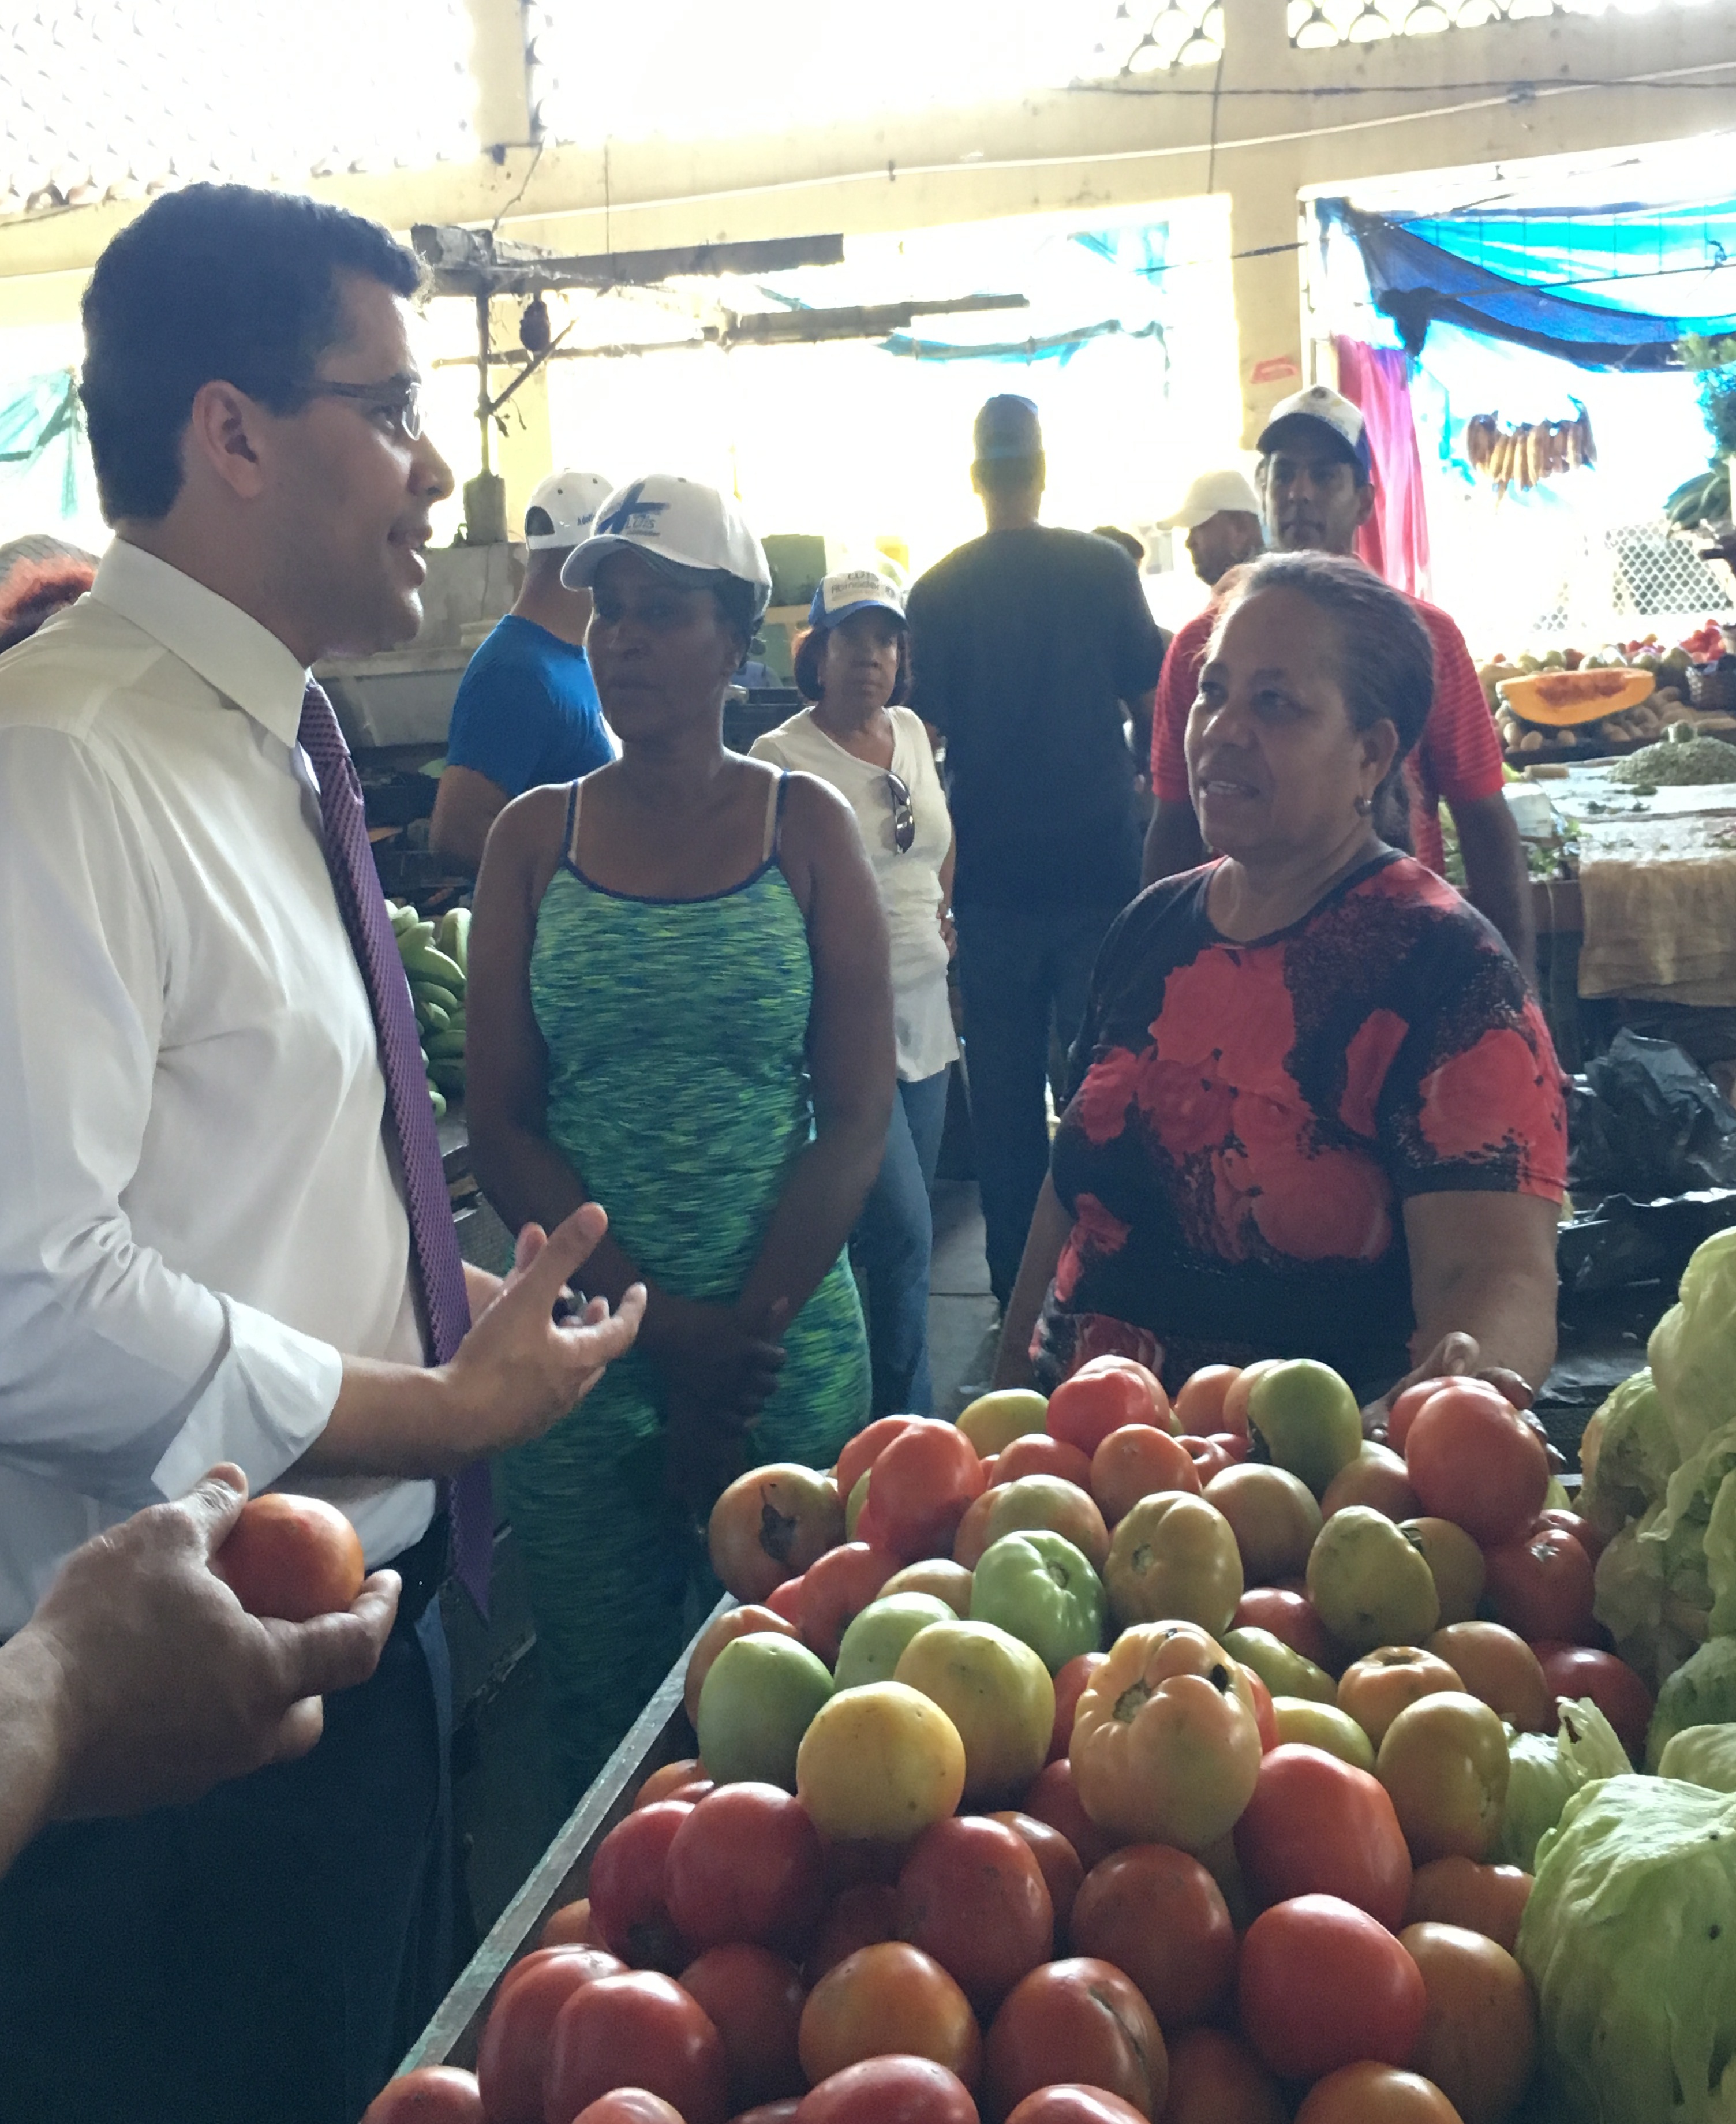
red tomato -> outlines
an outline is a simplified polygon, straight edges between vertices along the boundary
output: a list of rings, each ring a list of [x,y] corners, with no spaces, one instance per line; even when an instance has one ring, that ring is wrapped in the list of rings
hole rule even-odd
[[[794,2112],[795,2124],[978,2124],[978,2110],[967,2087],[953,2073],[925,2057],[890,2055],[861,2061],[824,2079],[805,2096]]]
[[[888,1445],[917,1419],[912,1416],[889,1415],[870,1423],[847,1443],[839,1455],[836,1473],[839,1494],[847,1501],[861,1476],[870,1469]]]
[[[1074,1905],[1069,1940],[1076,1952],[1105,1962],[1123,1971],[1137,1985],[1161,2028],[1171,2034],[1209,2016],[1229,1992],[1237,1950],[1231,1915],[1216,1882],[1199,1860],[1167,1846],[1142,1844],[1114,1852],[1088,1875]]]
[[[1142,1497],[1171,1490],[1197,1494],[1202,1485],[1193,1459],[1184,1441],[1150,1423],[1127,1425],[1108,1435],[1096,1449],[1090,1464],[1088,1486],[1102,1511],[1106,1522],[1113,1527]]]
[[[800,1952],[818,1924],[825,1901],[825,1869],[822,1843],[808,1813],[794,1797],[773,1786],[744,1781],[721,1788],[697,1803],[669,1844],[664,1875],[668,1913],[685,1940],[697,1950],[733,1942],[748,1942],[790,1952]]]
[[[997,1458],[989,1487],[1000,1486],[1026,1475],[1042,1474],[1056,1476],[1088,1490],[1091,1487],[1092,1462],[1076,1447],[1055,1436],[1035,1432],[1014,1440]]]
[[[901,1567],[899,1557],[861,1539],[838,1546],[817,1561],[805,1575],[798,1620],[803,1640],[829,1667],[835,1665],[843,1632],[859,1611],[875,1598],[889,1577]]]
[[[1438,1379],[1430,1379],[1405,1389],[1394,1400],[1388,1417],[1386,1443],[1392,1451],[1403,1455],[1410,1426],[1417,1412],[1442,1384]]]
[[[864,1948],[831,1971],[815,1985],[803,2010],[799,2050],[804,2070],[814,2085],[867,2059],[894,2055],[929,2058],[974,2087],[981,2068],[982,2037],[969,2003],[954,1979],[931,1957],[906,1943],[893,1942]]]
[[[1460,2112],[1434,2083],[1419,2074],[1360,2061],[1338,2070],[1311,2088],[1297,2114],[1296,2124],[1461,2124]]]
[[[728,2114],[728,2065],[720,2033],[697,2004],[670,1978],[653,1972],[633,1971],[599,1979],[583,1988],[564,2004],[555,2021],[544,2080],[544,2117],[573,2118],[599,2096],[619,2087],[642,2087],[670,2102],[687,2124],[724,2124]]]
[[[244,1609],[253,1615],[303,1623],[324,1614],[345,1611],[359,1595],[365,1575],[361,1542],[350,1520],[332,1505],[315,1497],[274,1492],[248,1500],[222,1545],[212,1558],[211,1568],[232,1588]]]
[[[1238,1463],[1248,1460],[1251,1456],[1251,1441],[1246,1431],[1223,1431],[1208,1434],[1208,1443],[1218,1447],[1232,1462]]]
[[[683,1971],[680,1985],[697,2002],[719,2032],[728,2062],[732,2103],[752,2104],[801,2093],[804,2084],[798,2051],[799,2027],[807,1992],[799,1971],[789,1962],[758,1945],[732,1944],[711,1948]]]
[[[1058,1760],[1047,1765],[1025,1793],[1020,1810],[1057,1830],[1072,1847],[1082,1866],[1087,1872],[1115,1848],[1114,1842],[1090,1819],[1077,1796],[1070,1760]]]
[[[593,1926],[611,1951],[634,1967],[660,1969],[672,1974],[688,1958],[669,1910],[665,1890],[667,1858],[676,1833],[695,1811],[692,1802],[662,1800],[631,1813],[603,1838],[593,1858],[588,1882]]]
[[[1111,1432],[1129,1424],[1146,1424],[1169,1430],[1172,1422],[1167,1395],[1153,1374],[1132,1360],[1107,1355],[1088,1361],[1059,1385],[1049,1397],[1046,1421],[1049,1434],[1073,1445],[1089,1458]]]
[[[491,2124],[543,2124],[542,2080],[553,2023],[560,2010],[579,1989],[603,1976],[625,1973],[625,1965],[599,1948],[543,1949],[524,1957],[507,1973],[485,2025],[479,2046],[477,2074]]]
[[[1413,1419],[1404,1450],[1407,1471],[1426,1515],[1450,1519],[1487,1548],[1517,1537],[1542,1510],[1550,1477],[1546,1454],[1541,1438],[1497,1392],[1479,1382],[1454,1380],[1437,1389]]]
[[[791,1625],[798,1634],[805,1578],[800,1577],[787,1581],[773,1590],[762,1605],[781,1620]]]
[[[1173,1416],[1179,1431],[1203,1436],[1225,1427],[1224,1412],[1227,1391],[1239,1376],[1239,1368],[1226,1364],[1200,1367],[1185,1381],[1174,1400]]]
[[[1086,1652],[1066,1662],[1054,1675],[1056,1711],[1047,1761],[1053,1762],[1065,1757],[1068,1750],[1077,1702],[1092,1674],[1102,1665],[1107,1656],[1101,1652]]]
[[[1654,1703],[1640,1674],[1615,1655],[1575,1643],[1554,1642],[1545,1640],[1533,1646],[1551,1694],[1558,1700],[1589,1698],[1604,1714],[1631,1758],[1637,1762],[1643,1758]]]
[[[1171,2082],[1162,2124],[1288,2124],[1289,2112],[1276,2083],[1241,2042],[1215,2028],[1201,2028],[1186,2031],[1170,2049]]]
[[[1120,2097],[1147,2119],[1161,2116],[1167,2093],[1168,2069],[1164,2038],[1142,1995],[1122,1971],[1096,1958],[1073,1957],[1046,1964],[1027,1976],[1002,2004],[990,2030],[985,2051],[985,2093],[990,2115],[1004,2117],[1027,2096],[1060,2081],[1096,2086]]]
[[[1527,1640],[1582,1642],[1593,1628],[1593,1577],[1592,1565],[1583,1547],[1570,1534],[1549,1527],[1485,1550],[1485,1593],[1496,1620]]]
[[[1540,1513],[1533,1525],[1533,1532],[1551,1528],[1569,1534],[1579,1543],[1594,1567],[1606,1544],[1604,1538],[1589,1520],[1576,1512],[1561,1508],[1548,1508]]]
[[[810,1984],[861,1948],[897,1939],[898,1936],[898,1890],[891,1882],[861,1882],[841,1890],[824,1915],[805,1966]]]
[[[731,2124],[793,2124],[800,2107],[799,2098],[786,2098],[776,2103],[756,2107],[750,2111],[742,2112],[731,2121]]]
[[[1243,2032],[1268,2068],[1281,2078],[1314,2079],[1361,2059],[1401,2066],[1411,2055],[1422,2026],[1427,2000],[1420,1971],[1396,1938],[1368,1914],[1336,1896],[1311,1894],[1274,1905],[1257,1918],[1243,1940],[1239,1968],[1239,2009]]]
[[[985,1487],[984,1491],[968,1508],[955,1531],[951,1553],[952,1560],[973,1571],[988,1544],[988,1519],[997,1500],[993,1488]]]
[[[1234,1612],[1235,1628],[1258,1627],[1267,1630],[1329,1673],[1338,1674],[1347,1662],[1347,1655],[1333,1640],[1307,1594],[1274,1586],[1248,1588]]]
[[[1241,1671],[1246,1678],[1253,1699],[1263,1755],[1279,1744],[1275,1709],[1271,1693],[1262,1677],[1252,1668],[1238,1662]]]
[[[1217,1435],[1207,1437],[1185,1436],[1179,1440],[1193,1463],[1196,1477],[1202,1487],[1226,1468],[1236,1464],[1240,1456],[1232,1454],[1220,1443]]]
[[[1317,1748],[1293,1743],[1279,1746],[1263,1758],[1254,1794],[1233,1830],[1236,1854],[1250,1891],[1258,1903],[1266,1906],[1315,1893],[1337,1897],[1367,1912],[1394,1933],[1402,1922],[1411,1883],[1412,1862],[1391,1801],[1377,1778]]]
[[[685,2124],[678,2112],[659,2097],[643,2089],[630,2088],[612,2090],[590,2104],[573,2121],[573,2124]]]
[[[1063,2084],[1048,2086],[1025,2098],[1010,2114],[1006,2124],[1142,2124],[1142,2112],[1121,2098],[1100,2089],[1077,2084]]]
[[[935,1419],[916,1419],[884,1448],[873,1464],[866,1504],[857,1529],[862,1539],[882,1544],[903,1562],[950,1554],[957,1527],[969,1506],[984,1489],[983,1464],[969,1437],[950,1423]]]
[[[1084,1870],[1073,1845],[1060,1830],[1032,1816],[1016,1811],[1006,1811],[992,1816],[1021,1836],[1034,1854],[1049,1889],[1058,1941],[1065,1937],[1075,1899],[1084,1879]]]
[[[990,2014],[1016,1981],[1052,1954],[1054,1944],[1053,1914],[1045,1878],[1029,1844],[1012,1828],[985,1816],[955,1817],[935,1823],[917,1839],[900,1873],[898,1889],[900,1938],[931,1956],[952,1976],[979,2014]]]
[[[424,2067],[392,2080],[378,2095],[364,2113],[361,2124],[487,2124],[476,2077],[468,2072],[449,2067]]]

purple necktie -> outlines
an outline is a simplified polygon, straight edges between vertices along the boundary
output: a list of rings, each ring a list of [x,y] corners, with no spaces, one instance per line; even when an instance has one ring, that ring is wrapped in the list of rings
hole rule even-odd
[[[317,683],[309,682],[304,694],[298,736],[318,780],[325,852],[336,901],[364,978],[376,1026],[387,1117],[398,1145],[413,1263],[421,1287],[434,1364],[450,1360],[471,1325],[467,1294],[411,993],[373,858],[360,786],[329,698]],[[493,1537],[491,1490],[488,1464],[480,1460],[466,1468],[447,1488],[456,1572],[486,1618]]]

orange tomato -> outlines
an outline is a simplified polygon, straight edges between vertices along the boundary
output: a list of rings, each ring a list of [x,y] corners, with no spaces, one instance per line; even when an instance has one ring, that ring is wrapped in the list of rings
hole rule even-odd
[[[800,1636],[799,1625],[805,1575],[786,1581],[767,1595],[764,1605],[778,1619],[792,1625],[795,1634]]]
[[[1083,1488],[1091,1486],[1092,1461],[1077,1448],[1058,1438],[1042,1434],[1031,1434],[1017,1438],[997,1457],[989,1486],[1005,1484],[1027,1475],[1041,1474],[1058,1477]]]
[[[1142,1423],[1171,1428],[1169,1397],[1150,1370],[1133,1360],[1110,1355],[1090,1360],[1060,1384],[1049,1397],[1046,1423],[1051,1435],[1073,1445],[1089,1457],[1110,1432],[1129,1424]]]
[[[885,1582],[878,1598],[904,1592],[925,1592],[945,1601],[961,1619],[969,1617],[972,1591],[972,1572],[959,1564],[944,1558],[925,1559],[904,1567]]]
[[[992,1493],[983,1524],[983,1548],[1007,1533],[1046,1527],[1063,1535],[1078,1548],[1100,1575],[1109,1554],[1110,1538],[1099,1507],[1085,1488],[1053,1476],[1037,1474],[999,1487]],[[955,1550],[956,1561],[967,1561]]]
[[[1001,1493],[997,1488],[988,1487],[970,1504],[959,1522],[954,1538],[950,1560],[968,1572],[973,1572],[988,1544],[988,1522]]]
[[[1404,1459],[1424,1513],[1447,1519],[1466,1529],[1485,1549],[1518,1537],[1543,1509],[1550,1477],[1546,1449],[1541,1437],[1498,1393],[1478,1382],[1453,1381],[1441,1387],[1417,1412],[1406,1438]]]
[[[828,1666],[835,1666],[842,1638],[851,1620],[877,1596],[898,1566],[899,1559],[889,1551],[861,1540],[833,1548],[807,1570],[803,1577],[799,1622],[801,1638]]]
[[[1224,1407],[1228,1391],[1239,1375],[1239,1367],[1216,1364],[1196,1370],[1184,1383],[1174,1400],[1174,1414],[1180,1431],[1200,1436],[1225,1428]]]
[[[550,1915],[538,1936],[537,1947],[542,1948],[573,1945],[604,1947],[599,1934],[593,1929],[589,1900],[587,1896],[561,1906]]]
[[[917,1418],[913,1416],[889,1415],[870,1423],[847,1442],[840,1454],[836,1471],[839,1494],[848,1498],[863,1474],[868,1472],[881,1452]]]
[[[1247,1434],[1250,1429],[1249,1399],[1255,1385],[1264,1374],[1283,1360],[1267,1358],[1241,1369],[1227,1389],[1222,1403],[1221,1429]]]
[[[837,1484],[828,1477],[795,1463],[773,1463],[749,1471],[728,1486],[712,1508],[708,1530],[709,1558],[719,1580],[739,1601],[761,1602],[779,1585],[803,1573],[817,1558],[843,1539],[843,1502]]]
[[[793,1621],[768,1606],[748,1603],[712,1619],[697,1638],[689,1656],[683,1690],[684,1708],[690,1723],[697,1729],[700,1694],[706,1675],[724,1647],[740,1636],[763,1632],[794,1636],[800,1635]]]
[[[1488,1865],[1457,1854],[1429,1862],[1415,1870],[1405,1915],[1406,1925],[1431,1920],[1477,1932],[1512,1952],[1533,1883],[1533,1876],[1515,1867]]]
[[[212,1558],[212,1568],[232,1590],[243,1608],[253,1615],[298,1623],[349,1609],[359,1593],[365,1577],[362,1543],[348,1519],[329,1503],[314,1497],[272,1491],[246,1501],[223,1544]]]
[[[1174,1436],[1150,1424],[1139,1423],[1125,1426],[1109,1434],[1096,1448],[1088,1468],[1088,1485],[1108,1524],[1113,1528],[1142,1497],[1170,1490],[1198,1494],[1202,1486],[1192,1458]]]
[[[663,1800],[678,1797],[697,1800],[701,1795],[683,1789],[687,1787],[709,1783],[697,1758],[681,1760],[664,1765],[650,1774],[639,1787],[633,1801],[634,1812]]]
[[[1441,2091],[1419,2074],[1372,2062],[1358,2062],[1339,2069],[1316,2084],[1297,2114],[1296,2124],[1460,2124],[1456,2110]]]
[[[1416,1647],[1383,1647],[1352,1663],[1338,1680],[1337,1707],[1358,1722],[1376,1750],[1398,1713],[1425,1694],[1463,1689],[1462,1680],[1443,1660]]]
[[[801,2065],[811,2086],[867,2058],[895,2054],[927,2058],[953,2071],[967,2087],[974,2088],[982,2070],[982,2038],[969,2001],[955,1981],[931,1957],[904,1943],[891,1942],[862,1948],[822,1976],[809,1995],[801,2016],[799,2043]]]
[[[1357,1458],[1348,1463],[1333,1477],[1321,1500],[1321,1515],[1327,1518],[1349,1506],[1358,1505],[1370,1508],[1394,1520],[1405,1520],[1421,1513],[1420,1502],[1410,1483],[1405,1460],[1396,1453],[1372,1441],[1365,1440]]]
[[[983,1464],[969,1438],[952,1424],[935,1419],[915,1419],[879,1454],[870,1471],[868,1497],[857,1526],[861,1537],[887,1549],[903,1563],[947,1554],[967,1507],[984,1490]]]
[[[1466,1692],[1481,1699],[1519,1731],[1551,1734],[1556,1727],[1554,1698],[1536,1654],[1516,1633],[1496,1624],[1473,1620],[1438,1629],[1427,1641],[1426,1649],[1453,1669]]]
[[[1465,2124],[1503,2124],[1516,2108],[1532,2077],[1538,2047],[1535,2016],[1526,1976],[1510,1952],[1479,1933],[1448,1924],[1426,1922],[1410,1925],[1399,1937],[1422,1973],[1427,1999],[1422,2032],[1409,2062],[1445,2093]]]

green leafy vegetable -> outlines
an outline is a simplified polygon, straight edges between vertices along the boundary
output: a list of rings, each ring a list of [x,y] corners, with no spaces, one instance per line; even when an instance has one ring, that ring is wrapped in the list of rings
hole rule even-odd
[[[1578,2124],[1736,2124],[1736,1798],[1683,1782],[1619,1775],[1586,1786],[1569,1797],[1560,1824],[1544,1838],[1516,1952],[1537,1994],[1544,2074],[1563,2112]]]
[[[1647,1347],[1649,1366],[1681,1456],[1695,1454],[1711,1434],[1736,1419],[1736,1227],[1714,1234],[1696,1248],[1682,1276],[1679,1304],[1666,1313],[1654,1331]]]
[[[1652,1520],[1640,1539],[1659,1548],[1663,1576],[1668,1595],[1706,1617],[1706,1634],[1716,1636],[1736,1630],[1736,1423],[1715,1432],[1670,1478],[1663,1508]]]
[[[1674,1734],[1663,1749],[1658,1771],[1661,1777],[1682,1780],[1728,1794],[1736,1793],[1736,1724],[1722,1723],[1689,1727]]]
[[[1736,1721],[1736,1638],[1720,1638],[1709,1641],[1666,1680],[1659,1691],[1647,1741],[1646,1764],[1649,1769],[1659,1770],[1664,1747],[1677,1733],[1691,1727]]]
[[[1669,1478],[1682,1458],[1649,1368],[1639,1372],[1617,1387],[1589,1421],[1580,1448],[1584,1478],[1580,1508],[1607,1537],[1617,1534],[1629,1520],[1639,1518],[1663,1499]]]
[[[1630,1768],[1626,1751],[1605,1717],[1588,1699],[1560,1703],[1556,1735],[1518,1734],[1509,1738],[1510,1777],[1494,1860],[1533,1871],[1538,1841],[1557,1824],[1569,1797],[1582,1787],[1598,1779],[1624,1774]]]

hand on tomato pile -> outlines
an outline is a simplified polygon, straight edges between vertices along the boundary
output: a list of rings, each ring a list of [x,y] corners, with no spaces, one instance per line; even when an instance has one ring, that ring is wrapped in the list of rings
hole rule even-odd
[[[400,1585],[394,1572],[369,1577],[350,1609],[298,1624],[251,1616],[209,1565],[246,1502],[246,1479],[237,1467],[216,1466],[185,1499],[148,1509],[73,1553],[27,1624],[4,1648],[8,1678],[0,1691],[10,1716],[40,1710],[47,1756],[44,1811],[59,1819],[134,1812],[195,1798],[216,1783],[307,1752],[323,1730],[322,1693],[357,1685],[374,1672],[396,1614]]]
[[[1455,1332],[1444,1336],[1422,1364],[1394,1384],[1386,1395],[1363,1408],[1363,1427],[1366,1436],[1386,1443],[1388,1421],[1394,1403],[1409,1389],[1429,1381],[1475,1377],[1494,1387],[1518,1411],[1544,1443],[1552,1473],[1565,1465],[1562,1454],[1550,1441],[1540,1421],[1529,1412],[1536,1393],[1527,1381],[1518,1373],[1501,1366],[1481,1367],[1480,1344],[1470,1334]]]

